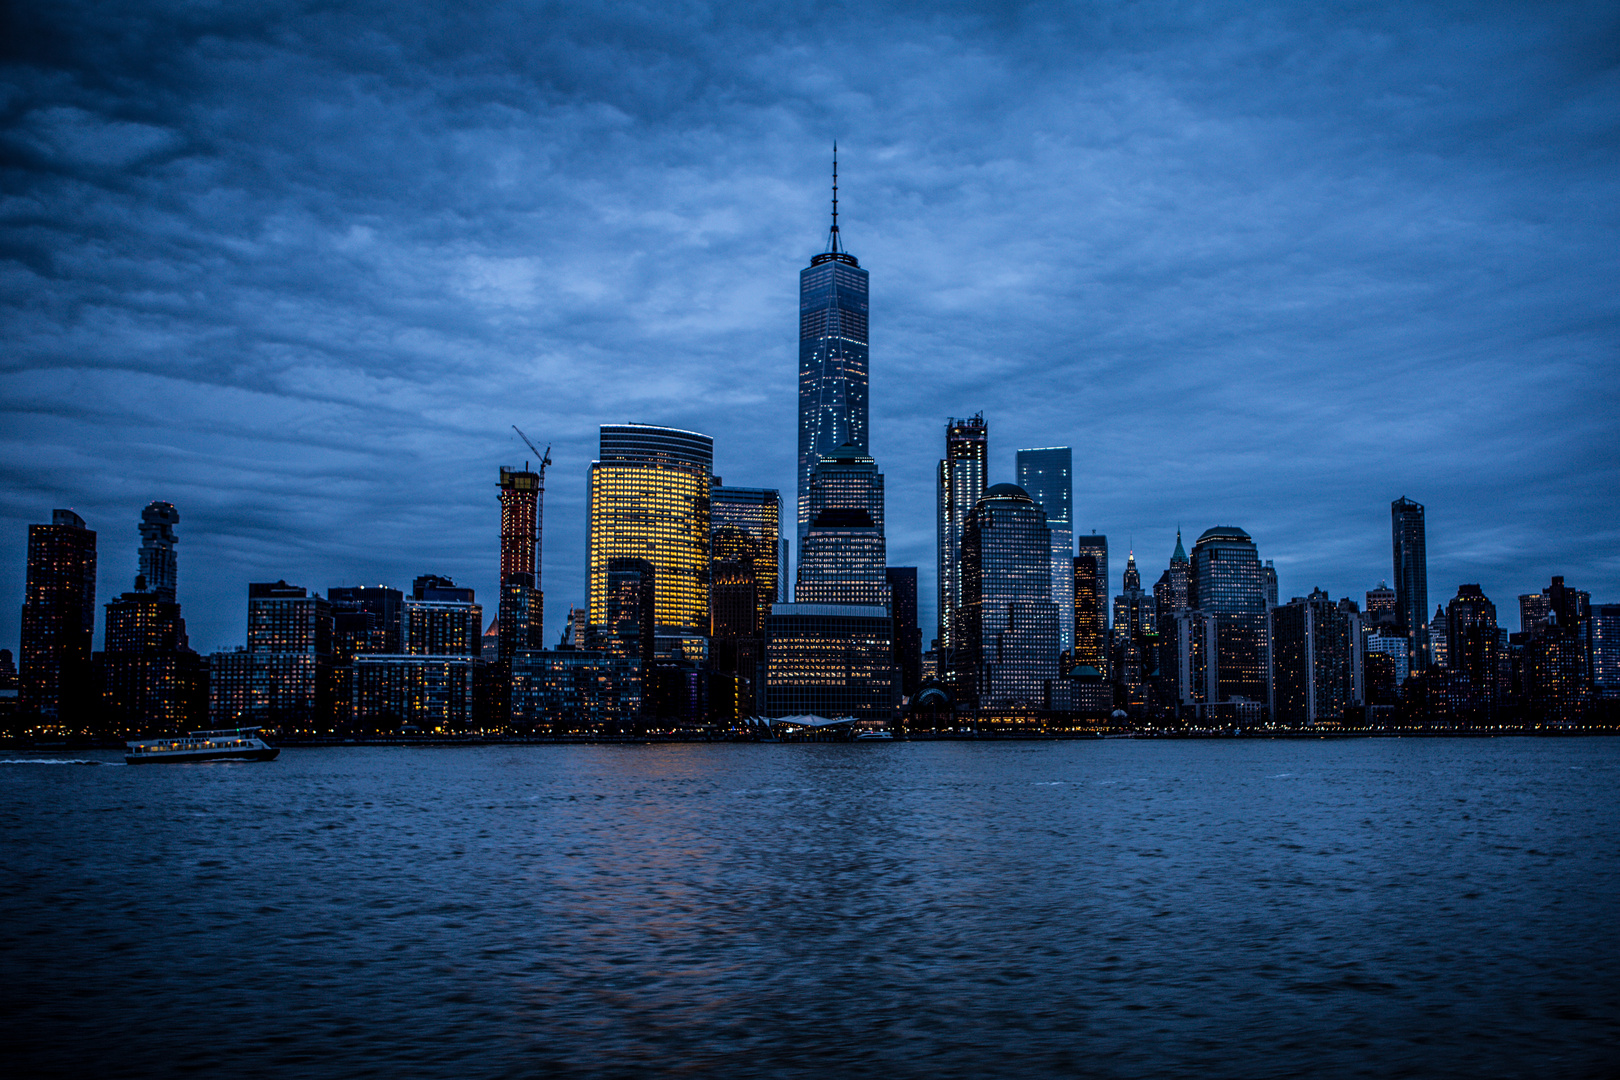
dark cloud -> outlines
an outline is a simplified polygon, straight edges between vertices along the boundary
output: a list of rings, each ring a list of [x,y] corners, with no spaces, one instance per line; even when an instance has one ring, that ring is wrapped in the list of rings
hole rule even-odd
[[[71,504],[100,531],[103,595],[129,587],[139,506],[162,497],[182,508],[182,598],[200,648],[241,641],[246,581],[282,577],[314,587],[449,572],[491,598],[496,570],[495,466],[526,457],[509,423],[554,446],[544,551],[549,634],[582,593],[584,475],[599,423],[638,419],[711,431],[726,480],[793,489],[796,273],[824,238],[826,145],[842,141],[844,236],[873,276],[873,447],[890,481],[891,560],[934,573],[933,472],[945,416],[984,409],[991,425],[993,479],[1010,479],[1016,446],[1073,444],[1079,524],[1136,546],[1153,577],[1182,527],[1241,524],[1277,564],[1285,596],[1317,586],[1355,596],[1389,574],[1387,502],[1403,493],[1429,505],[1431,594],[1478,580],[1501,607],[1560,572],[1605,600],[1620,596],[1617,353],[1620,342],[1620,19],[1609,5],[801,5],[644,5],[146,4],[10,5],[0,37],[0,321],[0,562],[0,640],[16,641],[26,524]]]

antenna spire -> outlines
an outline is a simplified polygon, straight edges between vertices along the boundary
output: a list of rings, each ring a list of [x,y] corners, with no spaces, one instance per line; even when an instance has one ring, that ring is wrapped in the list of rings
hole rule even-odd
[[[837,156],[837,146],[835,140],[833,146],[832,173],[832,220],[828,250],[835,253],[841,251],[839,228],[837,222],[838,213]]]

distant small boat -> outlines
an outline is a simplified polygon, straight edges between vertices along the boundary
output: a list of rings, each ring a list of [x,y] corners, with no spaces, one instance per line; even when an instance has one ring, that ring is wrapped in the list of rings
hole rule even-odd
[[[269,761],[277,757],[279,749],[268,745],[256,735],[260,727],[210,731],[197,731],[181,738],[127,741],[126,764],[195,762],[225,760]]]
[[[893,741],[894,737],[891,731],[884,729],[876,730],[863,730],[854,735],[854,741]]]

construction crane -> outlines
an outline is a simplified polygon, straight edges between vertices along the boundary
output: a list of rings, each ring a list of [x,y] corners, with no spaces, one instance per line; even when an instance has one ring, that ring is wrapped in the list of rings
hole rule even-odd
[[[535,585],[539,587],[542,567],[541,559],[543,528],[543,502],[546,467],[552,463],[549,456],[550,444],[543,454],[535,445],[516,425],[511,425],[513,429],[539,460],[534,543],[535,547]]]

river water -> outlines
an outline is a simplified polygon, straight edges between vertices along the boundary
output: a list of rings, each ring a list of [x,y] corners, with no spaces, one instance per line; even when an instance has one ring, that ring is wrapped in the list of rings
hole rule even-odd
[[[143,767],[0,763],[0,1018],[7,1075],[592,1076],[1323,1076],[1592,1077],[1620,1075],[1620,739],[1374,739],[1338,741],[1168,741],[287,749],[275,763]]]

